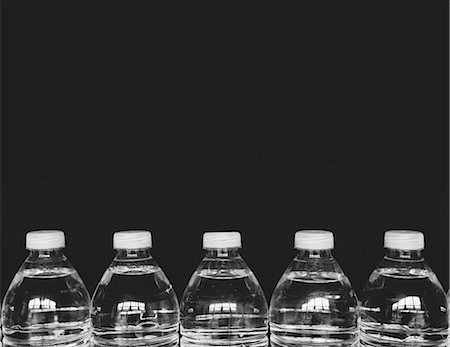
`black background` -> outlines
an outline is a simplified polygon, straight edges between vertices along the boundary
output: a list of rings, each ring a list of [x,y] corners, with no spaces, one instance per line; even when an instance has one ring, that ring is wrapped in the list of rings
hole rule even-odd
[[[4,0],[2,4],[2,28],[3,58],[2,176],[1,294],[26,256],[23,237],[28,230],[49,228],[66,231],[68,257],[80,273],[91,293],[113,256],[112,232],[136,227],[153,231],[155,257],[171,280],[179,296],[202,257],[201,236],[205,230],[236,229],[243,233],[243,256],[254,271],[269,298],[278,279],[294,255],[293,236],[296,229],[323,228],[334,231],[337,245],[334,254],[359,294],[369,273],[383,257],[383,232],[389,228],[421,229],[426,235],[426,258],[447,290],[448,281],[448,1],[427,0],[325,1],[268,1],[233,0],[184,1]]]

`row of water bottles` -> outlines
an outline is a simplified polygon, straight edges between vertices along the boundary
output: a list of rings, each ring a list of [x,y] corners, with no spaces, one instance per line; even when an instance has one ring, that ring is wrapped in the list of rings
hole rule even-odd
[[[331,254],[335,239],[330,231],[306,230],[295,233],[295,249],[299,252],[279,280],[268,307],[263,291],[254,275],[240,255],[241,237],[240,232],[206,232],[203,236],[203,244],[206,254],[187,285],[179,304],[172,285],[151,255],[152,239],[149,231],[122,231],[114,234],[113,245],[117,252],[113,261],[102,277],[91,299],[80,277],[64,256],[65,238],[62,231],[33,231],[26,234],[26,246],[30,254],[15,276],[3,300],[1,315],[4,346],[152,346],[206,346],[236,346],[263,347],[269,344],[269,325],[272,346],[362,346],[446,346],[448,323],[446,297],[441,285],[423,258],[424,235],[416,231],[386,231],[384,239],[387,254],[370,276],[359,301],[349,281]]]

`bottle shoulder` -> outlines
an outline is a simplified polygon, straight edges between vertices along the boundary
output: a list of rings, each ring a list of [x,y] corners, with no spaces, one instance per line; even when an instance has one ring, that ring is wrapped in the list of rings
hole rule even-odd
[[[434,272],[430,269],[414,268],[378,267],[370,275],[366,286],[376,283],[380,281],[390,280],[403,281],[410,281],[412,284],[412,281],[428,281],[442,288],[442,286]]]
[[[264,297],[262,289],[256,277],[243,259],[240,257],[224,258],[205,257],[191,276],[190,280],[183,294],[183,298],[189,297],[193,295],[202,295],[207,292],[216,293],[210,295],[223,295],[223,293],[230,293],[241,292],[252,293],[258,296]]]
[[[383,259],[372,272],[369,278],[369,282],[373,280],[378,277],[383,276],[387,277],[409,279],[432,278],[436,277],[433,271],[427,263],[424,258],[418,259],[397,259],[386,256]]]
[[[57,267],[49,269],[41,268],[30,268],[20,269],[14,277],[4,297],[3,304],[3,309],[7,311],[9,307],[15,306],[20,307],[21,312],[27,312],[28,308],[38,304],[42,306],[47,302],[51,302],[57,307],[64,307],[72,305],[75,301],[81,307],[87,307],[90,303],[90,295],[82,280],[75,269],[66,267]]]
[[[220,278],[224,279],[241,278],[253,275],[253,273],[245,262],[240,256],[236,257],[213,257],[205,256],[200,263],[197,268],[193,275],[194,276],[202,277],[207,278]]]
[[[107,285],[114,277],[125,278],[132,278],[131,282],[132,281],[137,281],[141,280],[145,278],[152,278],[156,280],[169,283],[169,281],[167,277],[160,266],[154,262],[118,262],[114,260],[106,269],[100,281],[99,280],[99,285]]]
[[[52,269],[56,269],[65,272],[72,270],[74,271],[74,268],[67,258],[64,254],[59,254],[56,256],[47,256],[45,255],[37,257],[35,255],[31,255],[26,258],[19,269],[19,271],[25,271],[30,270],[34,271],[42,270],[42,271],[46,270],[50,271]]]
[[[292,261],[286,269],[285,274],[290,273],[297,273],[298,275],[305,276],[310,275],[313,277],[323,276],[325,278],[331,277],[336,279],[346,277],[343,271],[336,260],[332,257],[326,258],[305,258],[297,256]]]
[[[162,269],[158,265],[154,264],[133,264],[113,263],[107,268],[105,272],[110,272],[113,274],[121,275],[136,276],[142,275],[153,274],[157,272],[162,272]]]
[[[56,280],[66,278],[73,282],[79,282],[83,288],[84,284],[78,273],[65,256],[54,258],[50,257],[46,258],[37,258],[29,257],[25,259],[20,268],[19,268],[9,286],[8,292],[19,286],[21,286],[24,281],[29,281]]]
[[[143,275],[152,275],[159,272],[162,277],[165,277],[165,275],[161,268],[153,258],[150,256],[136,259],[130,258],[120,258],[116,257],[113,260],[105,271],[105,274],[110,273],[113,275],[138,276]]]
[[[424,259],[409,261],[398,260],[385,257],[377,267],[371,273],[362,292],[362,301],[374,295],[379,291],[388,291],[391,293],[410,293],[407,295],[419,295],[423,292],[429,292],[440,297],[445,297],[445,292],[440,282],[434,272],[428,265]]]
[[[334,258],[322,259],[302,259],[296,256],[281,277],[271,297],[276,298],[282,297],[288,293],[295,292],[295,295],[305,294],[308,292],[314,293],[318,291],[327,292],[334,292],[351,296],[356,299],[356,295],[348,278],[344,273]]]
[[[160,266],[153,262],[147,263],[128,263],[113,261],[107,269],[106,269],[97,285],[95,292],[96,293],[100,290],[104,290],[109,287],[116,287],[125,286],[122,288],[130,287],[130,292],[137,289],[133,287],[145,287],[149,290],[153,291],[166,290],[172,287],[169,280]]]
[[[111,264],[105,271],[101,279],[97,285],[93,295],[93,304],[94,308],[102,306],[108,307],[107,311],[113,310],[114,303],[126,303],[131,301],[142,302],[158,302],[166,300],[174,307],[178,307],[178,301],[172,285],[167,277],[159,266],[151,265],[127,266],[116,264]]]

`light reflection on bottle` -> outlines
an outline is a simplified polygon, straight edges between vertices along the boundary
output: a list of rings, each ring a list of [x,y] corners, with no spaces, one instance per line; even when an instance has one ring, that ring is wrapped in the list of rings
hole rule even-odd
[[[144,302],[130,301],[126,301],[118,303],[117,308],[120,314],[129,315],[127,314],[132,314],[141,313],[145,312],[145,304]]]
[[[416,296],[407,296],[392,304],[392,311],[398,313],[424,313],[424,310],[422,309],[422,305],[420,297]]]
[[[34,298],[28,301],[28,309],[31,311],[36,311],[41,312],[47,310],[52,310],[56,309],[56,303],[55,301],[48,298]]]
[[[321,297],[316,297],[311,299],[307,302],[301,305],[301,311],[308,312],[321,312],[328,313],[330,309],[329,299]]]
[[[223,303],[214,303],[210,304],[208,309],[209,313],[226,312],[237,312],[237,304],[235,303],[230,303],[227,302]]]

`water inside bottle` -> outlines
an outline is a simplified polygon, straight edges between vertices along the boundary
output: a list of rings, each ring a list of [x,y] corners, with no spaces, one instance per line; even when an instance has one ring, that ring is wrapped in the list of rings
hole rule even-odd
[[[276,289],[273,300],[276,300],[276,307],[271,308],[271,344],[275,346],[358,346],[357,309],[357,302],[347,278],[341,273],[331,272],[291,271],[284,275]]]
[[[447,346],[447,318],[446,299],[440,287],[433,279],[435,275],[426,269],[410,269],[402,274],[398,269],[390,268],[379,268],[370,277],[365,293],[366,298],[362,304],[361,311],[361,346],[382,346],[389,347],[412,346]]]
[[[256,347],[268,345],[267,332],[267,305],[263,294],[252,272],[247,269],[228,269],[204,269],[197,272],[193,282],[188,285],[192,290],[185,293],[182,308],[183,316],[181,330],[182,337],[181,346],[249,346]]]
[[[178,305],[175,292],[160,267],[148,265],[135,267],[123,266],[113,266],[106,271],[98,287],[94,298],[92,316],[94,328],[94,346],[173,346],[178,344]]]
[[[84,286],[80,280],[75,270],[68,268],[53,268],[45,269],[34,268],[23,270],[16,275],[8,291],[3,310],[3,346],[33,347],[38,346],[63,346],[67,347],[88,346],[91,328],[89,313],[89,299],[86,298]]]

